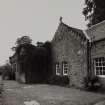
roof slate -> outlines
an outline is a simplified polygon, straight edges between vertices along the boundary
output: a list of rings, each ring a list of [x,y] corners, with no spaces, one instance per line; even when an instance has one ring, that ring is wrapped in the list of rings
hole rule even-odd
[[[105,39],[105,20],[101,22],[95,25],[94,25],[86,30],[85,31],[89,37],[90,37],[91,41],[96,41],[100,40]]]

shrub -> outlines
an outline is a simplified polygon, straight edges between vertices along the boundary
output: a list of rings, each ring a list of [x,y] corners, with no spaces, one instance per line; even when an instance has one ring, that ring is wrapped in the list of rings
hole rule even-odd
[[[91,78],[89,77],[85,77],[84,80],[85,89],[89,91],[98,91],[98,90],[101,86],[101,84],[98,77],[96,76],[95,76]]]
[[[2,74],[2,79],[7,80],[14,80],[15,79],[15,75],[12,71],[8,70],[4,70]]]
[[[66,76],[53,76],[53,78],[52,76],[48,82],[50,84],[58,85],[63,86],[65,86],[69,84],[69,78]]]
[[[10,80],[14,80],[15,78],[15,74],[12,70],[10,65],[5,65],[3,70],[2,71],[2,79]]]

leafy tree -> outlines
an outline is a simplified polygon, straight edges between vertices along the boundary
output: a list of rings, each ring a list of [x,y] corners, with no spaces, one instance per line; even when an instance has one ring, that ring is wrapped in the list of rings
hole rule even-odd
[[[47,41],[43,44],[44,49],[45,48],[47,52],[46,60],[47,60],[46,66],[47,70],[46,68],[47,74],[46,72],[47,75],[45,76],[49,79],[52,73],[52,66],[51,68],[52,62],[52,53],[51,48],[52,50],[51,42]]]
[[[12,51],[16,51],[18,46],[22,45],[23,44],[31,44],[32,43],[32,39],[28,36],[23,36],[18,38],[17,37],[16,43],[15,41],[16,46],[14,46],[10,49],[12,49]]]
[[[31,44],[32,43],[32,39],[28,36],[23,36],[19,38],[17,38],[16,43],[16,45],[25,44]]]
[[[13,71],[12,70],[11,65],[8,63],[6,63],[6,64],[2,66],[2,77],[3,79],[7,79],[12,80],[10,79],[14,80],[15,79],[15,75]]]
[[[39,41],[35,44],[37,44],[37,47],[42,47],[44,43],[43,42],[39,42]]]
[[[89,21],[88,26],[89,27],[102,21],[105,20],[105,14],[104,16],[105,12],[105,0],[85,0],[85,6],[87,6],[83,8],[83,15],[85,16],[85,20],[88,20]]]
[[[16,43],[16,47],[13,47],[13,49],[15,52],[16,58],[17,56],[17,61],[19,65],[20,70],[18,71],[21,73],[25,73],[26,83],[29,83],[46,82],[46,79],[47,81],[49,74],[50,76],[51,68],[51,43],[47,41],[48,42],[42,43],[44,42],[37,42],[37,45],[35,46],[31,44],[32,41],[29,36],[22,36],[24,37],[17,38]]]
[[[16,51],[17,57],[18,58],[17,61],[20,62],[20,73],[25,72],[26,80],[27,83],[31,83],[38,82],[38,83],[40,82],[44,82],[46,78],[47,71],[46,70],[48,65],[47,64],[47,60],[46,56],[47,58],[47,53],[46,48],[45,48],[42,46],[38,47],[40,46],[35,46],[31,44],[22,44],[18,46]]]

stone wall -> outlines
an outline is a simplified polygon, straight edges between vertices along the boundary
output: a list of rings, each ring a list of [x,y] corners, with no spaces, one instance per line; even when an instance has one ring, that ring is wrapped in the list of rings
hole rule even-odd
[[[56,75],[55,65],[57,61],[58,62],[60,63],[60,67],[62,71],[62,62],[64,61],[68,62],[69,66],[69,71],[68,75],[70,83],[69,85],[73,85],[77,87],[82,87],[84,85],[83,82],[84,77],[88,76],[87,75],[87,53],[86,48],[87,50],[87,43],[85,39],[85,42],[82,36],[81,38],[81,35],[71,30],[68,30],[68,29],[67,25],[66,27],[63,23],[59,25],[57,32],[56,32],[53,40],[52,41],[52,46],[53,62],[53,67],[54,75]],[[61,76],[63,76],[62,73]]]

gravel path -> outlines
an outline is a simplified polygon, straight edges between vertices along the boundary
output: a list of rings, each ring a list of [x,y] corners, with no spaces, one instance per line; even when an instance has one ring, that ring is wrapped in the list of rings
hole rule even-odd
[[[37,103],[37,104],[32,104],[35,105],[39,104],[37,105],[94,105],[96,103],[101,101],[105,99],[105,95],[98,94],[89,92],[82,91],[78,89],[68,88],[58,86],[48,85],[43,85],[45,84],[41,85],[40,84],[38,85],[30,85],[20,84],[14,81],[5,81],[3,82],[4,84],[4,94],[3,92],[4,100],[4,105],[31,105],[31,103]]]

